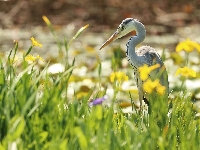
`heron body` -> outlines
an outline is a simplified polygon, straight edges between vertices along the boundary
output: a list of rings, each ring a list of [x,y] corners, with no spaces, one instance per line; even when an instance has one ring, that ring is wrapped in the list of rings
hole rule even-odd
[[[153,48],[149,46],[143,46],[137,49],[137,50],[134,48],[144,40],[146,35],[146,31],[144,26],[142,23],[135,19],[131,18],[126,18],[128,19],[123,20],[121,24],[119,26],[116,32],[104,43],[100,49],[101,49],[113,41],[125,35],[134,30],[136,31],[136,36],[131,37],[126,45],[127,47],[126,55],[129,63],[133,68],[135,77],[135,79],[138,89],[139,96],[140,106],[142,105],[142,100],[143,100],[148,103],[148,95],[143,89],[143,82],[145,82],[140,79],[140,74],[138,68],[144,65],[145,64],[149,66],[151,66],[159,63],[160,67],[150,72],[148,76],[153,82],[155,79],[159,79],[160,83],[161,84],[166,87],[164,98],[168,99],[167,98],[169,93],[169,85],[167,72],[163,62],[162,62],[161,58],[154,48]]]

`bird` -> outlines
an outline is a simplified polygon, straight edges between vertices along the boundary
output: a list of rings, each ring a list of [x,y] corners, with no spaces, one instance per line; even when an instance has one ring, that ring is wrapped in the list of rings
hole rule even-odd
[[[134,71],[134,75],[136,84],[138,89],[139,99],[140,105],[140,109],[142,109],[142,101],[143,101],[149,106],[150,104],[148,98],[149,97],[147,93],[143,89],[143,85],[144,81],[141,80],[140,76],[139,67],[140,67],[146,64],[147,66],[151,66],[159,63],[159,67],[148,74],[148,76],[152,81],[158,79],[159,79],[161,85],[166,87],[165,88],[165,92],[163,98],[167,100],[169,93],[169,89],[168,74],[166,70],[165,66],[160,56],[155,49],[149,46],[143,46],[139,47],[136,51],[136,46],[142,42],[143,42],[146,36],[146,32],[145,27],[139,20],[132,18],[126,18],[118,27],[116,31],[110,37],[100,48],[100,50],[102,49],[112,42],[126,35],[130,32],[132,31],[136,31],[136,35],[131,37],[128,41],[126,45],[126,56],[130,65],[131,65]]]

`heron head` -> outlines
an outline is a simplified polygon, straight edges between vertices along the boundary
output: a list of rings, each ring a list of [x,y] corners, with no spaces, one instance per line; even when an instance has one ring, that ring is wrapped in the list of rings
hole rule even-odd
[[[136,30],[135,25],[135,21],[138,21],[132,18],[128,18],[122,21],[122,22],[118,27],[115,33],[112,35],[111,36],[101,47],[100,50],[109,44],[113,41],[115,41],[115,40],[124,36],[130,32],[134,30]]]

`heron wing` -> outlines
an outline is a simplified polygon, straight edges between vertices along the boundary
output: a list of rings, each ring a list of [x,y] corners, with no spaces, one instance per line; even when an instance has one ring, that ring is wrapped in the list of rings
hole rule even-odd
[[[138,48],[136,52],[137,55],[140,56],[145,58],[143,59],[147,62],[145,63],[150,66],[159,63],[157,64],[163,65],[163,63],[160,57],[160,56],[155,49],[149,46],[143,46],[139,48]]]
[[[138,49],[136,52],[137,55],[143,57],[144,57],[145,63],[146,64],[149,66],[155,65],[156,64],[160,64],[160,67],[150,72],[152,73],[149,74],[149,78],[152,80],[159,79],[161,84],[166,87],[167,91],[166,93],[169,93],[169,87],[168,76],[164,63],[163,63],[161,58],[160,56],[155,49],[149,46],[143,46],[139,48]]]

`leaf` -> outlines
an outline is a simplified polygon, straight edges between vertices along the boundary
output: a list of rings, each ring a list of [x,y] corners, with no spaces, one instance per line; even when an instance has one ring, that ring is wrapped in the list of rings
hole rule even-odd
[[[42,131],[44,132],[39,133],[40,140],[38,141],[41,143],[46,140],[48,136],[48,132],[46,131]]]
[[[8,135],[7,139],[11,142],[15,140],[20,137],[24,130],[25,125],[25,121],[23,117],[22,116],[18,116],[16,115],[11,119],[9,127]]]
[[[21,113],[23,114],[21,115],[26,115],[29,108],[30,110],[31,106],[35,100],[36,98],[37,91],[34,91],[30,97],[29,97],[27,101],[23,107]]]
[[[85,150],[83,149],[87,149],[88,145],[87,140],[80,127],[76,127],[74,128],[75,134],[76,134],[78,138],[79,144],[81,148],[81,149]]]
[[[99,120],[101,120],[103,116],[103,109],[101,105],[99,105],[95,107],[95,118]]]
[[[99,63],[98,72],[99,78],[100,78],[102,70],[102,65],[100,61]]]
[[[4,85],[5,83],[5,76],[4,71],[1,67],[0,72],[0,85]]]
[[[20,80],[22,76],[26,74],[27,72],[31,70],[32,67],[33,69],[34,64],[34,63],[28,66],[28,67],[18,74],[18,75],[15,79],[12,85],[11,86],[11,90],[15,91],[14,90],[17,84]]]
[[[74,39],[78,38],[81,34],[89,25],[88,23],[87,25],[86,25],[83,27],[79,29],[79,30],[73,38]]]
[[[0,150],[6,150],[6,149],[0,142]]]
[[[24,56],[24,58],[30,53],[33,47],[34,46],[30,46],[30,47],[27,52]]]
[[[74,40],[79,37],[82,33],[89,25],[88,23],[87,25],[86,25],[78,30],[78,31],[72,39],[68,42],[67,47],[69,47]]]
[[[64,139],[61,143],[59,147],[59,150],[66,150],[67,148],[68,139]]]

